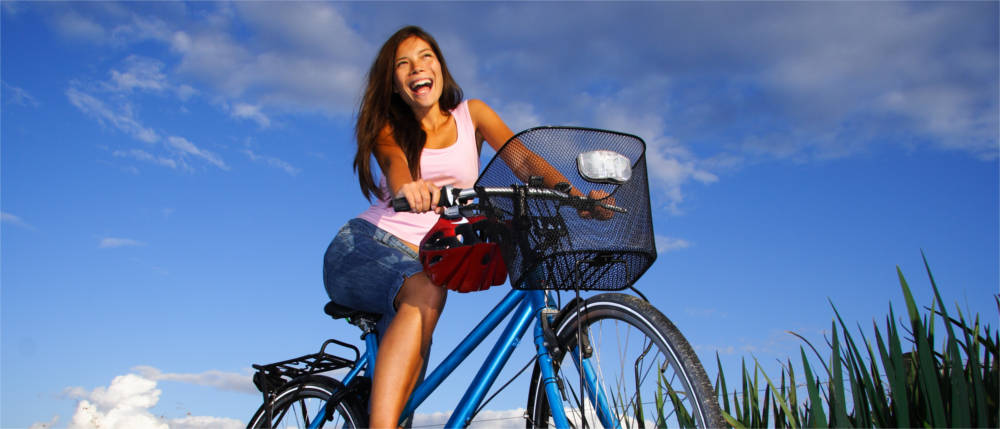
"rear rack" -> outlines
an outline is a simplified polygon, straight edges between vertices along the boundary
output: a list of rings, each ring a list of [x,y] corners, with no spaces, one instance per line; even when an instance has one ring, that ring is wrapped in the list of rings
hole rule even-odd
[[[322,344],[320,352],[265,365],[253,364],[253,368],[257,370],[253,377],[254,384],[263,394],[269,395],[277,392],[281,386],[291,381],[305,376],[332,371],[348,367],[353,368],[360,357],[360,352],[358,348],[350,344],[331,339]],[[332,343],[353,350],[355,356],[353,360],[326,353],[325,348]]]

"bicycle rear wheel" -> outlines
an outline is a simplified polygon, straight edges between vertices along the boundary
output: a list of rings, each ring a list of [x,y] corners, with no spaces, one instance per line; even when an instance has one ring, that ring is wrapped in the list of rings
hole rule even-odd
[[[571,309],[568,305],[559,315],[552,326],[560,348],[551,352],[565,409],[571,424],[577,428],[602,426],[602,421],[586,386],[597,385],[611,415],[604,415],[604,424],[616,422],[622,427],[725,427],[714,390],[693,350],[674,325],[652,305],[633,296],[614,293],[596,295]],[[536,364],[530,387],[527,414],[530,418],[527,427],[548,427],[553,425],[540,371]],[[592,382],[582,382],[581,365],[577,364],[579,346],[588,344],[592,349],[589,360]]]
[[[310,376],[284,385],[274,399],[269,413],[267,404],[262,405],[249,422],[248,429],[296,428],[305,428],[317,418],[323,418],[324,404],[333,408],[331,419],[322,423],[319,427],[328,428],[364,428],[368,426],[367,403],[349,392],[345,392],[344,386],[339,382],[324,376]],[[327,403],[336,395],[342,395],[341,399],[331,403]]]

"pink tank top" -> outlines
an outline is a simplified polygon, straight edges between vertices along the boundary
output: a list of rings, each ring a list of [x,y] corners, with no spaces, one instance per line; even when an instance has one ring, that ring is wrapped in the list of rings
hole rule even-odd
[[[421,154],[420,165],[421,178],[440,187],[451,185],[458,188],[468,188],[473,186],[479,174],[479,155],[474,126],[468,108],[468,101],[463,101],[450,112],[456,123],[457,129],[457,139],[452,145],[438,149],[424,148]],[[419,214],[408,212],[395,212],[389,204],[388,200],[378,200],[357,217],[367,221],[405,241],[414,244],[419,244],[424,236],[436,222],[440,215],[433,212]],[[390,195],[384,176],[380,180],[379,187],[383,195]]]

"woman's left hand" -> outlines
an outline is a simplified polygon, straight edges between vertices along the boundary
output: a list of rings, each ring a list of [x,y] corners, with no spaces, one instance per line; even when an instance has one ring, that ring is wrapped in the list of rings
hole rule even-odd
[[[581,218],[587,219],[591,218],[599,220],[609,220],[614,214],[614,212],[605,208],[595,205],[593,210],[580,210],[579,214]],[[592,190],[588,193],[587,197],[592,200],[596,200],[608,205],[614,206],[615,202],[614,198],[609,196],[608,192],[601,190]]]

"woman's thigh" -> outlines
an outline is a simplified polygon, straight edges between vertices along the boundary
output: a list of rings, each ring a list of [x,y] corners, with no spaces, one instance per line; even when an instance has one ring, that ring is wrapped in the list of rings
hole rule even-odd
[[[396,313],[394,301],[406,279],[422,271],[422,267],[416,256],[415,252],[394,236],[361,219],[352,219],[338,233],[329,246],[324,258],[324,282],[329,298],[338,304],[364,311],[384,315],[379,322],[381,333]]]

